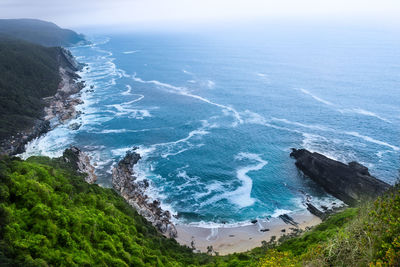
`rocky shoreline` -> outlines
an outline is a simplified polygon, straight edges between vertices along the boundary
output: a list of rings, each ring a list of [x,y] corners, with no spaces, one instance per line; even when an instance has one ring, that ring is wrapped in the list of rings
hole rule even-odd
[[[92,164],[91,166],[90,158],[86,153],[82,151],[78,148],[74,146],[71,146],[71,147],[65,150],[62,157],[63,158],[65,162],[72,164],[73,168],[79,173],[84,174],[86,174],[85,181],[86,182],[90,184],[96,183],[97,177],[95,173],[95,169]]]
[[[149,187],[149,181],[146,179],[142,180],[138,180],[134,172],[133,167],[141,158],[139,154],[135,152],[135,148],[126,153],[125,157],[112,169],[112,184],[114,188],[130,205],[136,209],[138,213],[155,226],[160,232],[168,237],[173,238],[177,238],[177,231],[175,226],[171,221],[171,215],[169,211],[165,211],[162,209],[158,200],[152,200],[145,194],[145,190]]]
[[[78,80],[81,78],[76,72],[82,69],[84,64],[78,63],[68,49],[59,47],[58,50],[59,71],[61,79],[58,89],[55,95],[43,99],[45,105],[43,117],[35,121],[33,127],[19,132],[7,139],[1,141],[0,146],[0,155],[7,155],[12,156],[25,152],[25,145],[32,140],[41,136],[59,124],[63,124],[79,115],[75,108],[76,105],[83,103],[78,97],[73,97],[73,95],[81,91],[85,86],[84,82]],[[80,127],[78,125],[75,129]]]

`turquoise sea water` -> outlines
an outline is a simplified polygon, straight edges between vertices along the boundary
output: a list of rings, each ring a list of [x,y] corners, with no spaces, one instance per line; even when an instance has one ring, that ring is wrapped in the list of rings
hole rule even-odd
[[[357,30],[328,30],[265,29],[248,32],[148,33],[111,34],[91,36],[94,45],[72,48],[73,55],[89,66],[80,74],[89,86],[81,93],[85,103],[78,107],[84,114],[73,122],[83,123],[79,130],[73,131],[64,124],[28,145],[26,155],[38,154],[57,156],[71,144],[77,145],[90,154],[97,167],[98,183],[104,186],[111,186],[111,168],[130,148],[137,146],[142,159],[135,168],[140,180],[146,178],[153,182],[148,195],[162,200],[162,206],[172,211],[184,222],[213,223],[246,221],[250,219],[306,209],[302,203],[307,195],[311,195],[315,204],[339,202],[326,194],[311,181],[300,174],[289,156],[291,147],[306,148],[346,162],[356,160],[369,167],[372,174],[392,184],[398,176],[400,149],[400,38],[394,32]]]

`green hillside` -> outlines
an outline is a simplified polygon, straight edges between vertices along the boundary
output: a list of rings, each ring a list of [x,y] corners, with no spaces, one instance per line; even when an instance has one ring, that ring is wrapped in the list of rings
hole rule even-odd
[[[52,159],[42,157],[34,157],[25,161],[7,158],[0,161],[0,265],[5,266],[238,266],[370,266],[398,266],[400,258],[400,192],[398,186],[383,197],[362,207],[349,209],[334,215],[312,230],[298,237],[292,238],[284,237],[278,242],[264,242],[262,246],[246,253],[237,253],[227,256],[212,256],[192,253],[190,248],[180,246],[175,240],[166,238],[158,233],[154,227],[150,224],[133,209],[113,190],[85,183],[82,176],[75,172],[64,158]]]
[[[0,247],[2,252],[0,262],[12,264],[19,266],[45,266],[50,265],[79,266],[185,266],[204,263],[203,258],[199,255],[192,254],[190,249],[179,246],[174,240],[163,237],[148,223],[140,216],[120,197],[111,189],[107,189],[85,183],[82,178],[67,166],[59,168],[65,164],[60,160],[53,160],[38,157],[25,161],[7,159],[1,162],[0,169],[0,217],[2,218],[0,228]]]
[[[73,31],[68,29],[63,29],[59,27],[55,24],[50,22],[43,21],[35,19],[0,19],[0,34],[8,35],[12,37],[27,41],[29,42],[51,47],[52,46],[70,46],[76,44],[80,42],[86,42],[84,36]]]
[[[40,118],[42,114],[44,106],[42,98],[54,95],[57,90],[60,81],[58,57],[60,48],[49,48],[8,37],[0,34],[0,140],[9,137],[19,131],[27,128],[33,125],[35,119]]]

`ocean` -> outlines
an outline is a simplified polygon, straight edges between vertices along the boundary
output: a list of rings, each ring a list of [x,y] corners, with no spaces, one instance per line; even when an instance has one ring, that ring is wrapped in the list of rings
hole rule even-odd
[[[134,168],[138,178],[151,180],[148,196],[161,200],[162,207],[171,211],[179,222],[206,225],[245,222],[256,218],[275,217],[284,213],[305,210],[304,201],[307,196],[318,205],[330,205],[341,202],[329,195],[298,171],[289,155],[292,148],[305,148],[345,162],[357,161],[368,167],[373,175],[393,185],[399,176],[400,139],[400,35],[388,30],[377,30],[333,28],[286,28],[260,27],[254,30],[177,32],[138,32],[111,34],[97,34],[89,37],[94,45],[74,47],[70,49],[75,57],[88,65],[79,73],[88,86],[82,91],[83,104],[78,106],[81,116],[65,125],[61,125],[27,145],[24,157],[32,155],[60,156],[65,148],[74,144],[90,154],[98,176],[98,185],[111,188],[111,169],[131,148],[136,147],[142,158]],[[73,123],[83,124],[78,130],[71,130],[68,126]]]

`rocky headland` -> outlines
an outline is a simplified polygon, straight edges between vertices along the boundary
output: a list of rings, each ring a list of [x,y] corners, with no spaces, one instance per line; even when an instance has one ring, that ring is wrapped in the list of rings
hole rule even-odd
[[[324,188],[325,191],[349,205],[355,205],[366,199],[372,199],[382,194],[391,187],[390,185],[376,178],[369,173],[368,168],[356,162],[351,162],[347,164],[331,159],[321,154],[303,149],[292,149],[290,156],[297,160],[294,165],[308,177]],[[324,215],[310,203],[308,203],[307,207],[309,211],[322,218]]]
[[[0,141],[0,155],[16,155],[24,152],[27,143],[52,129],[54,127],[60,124],[64,124],[68,121],[75,118],[79,115],[75,108],[76,105],[83,103],[76,94],[82,90],[85,86],[84,81],[79,81],[81,77],[76,72],[82,69],[84,64],[77,62],[69,50],[60,47],[58,50],[58,57],[60,80],[61,78],[58,89],[55,95],[42,99],[45,104],[42,118],[35,120],[33,127],[17,132],[9,138]],[[75,129],[79,128],[79,124],[76,128],[74,125]]]
[[[135,175],[133,168],[136,163],[141,159],[140,154],[136,153],[135,148],[126,153],[125,157],[112,169],[112,184],[115,190],[119,192],[124,199],[133,207],[137,210],[137,212],[150,222],[162,233],[168,237],[174,238],[177,237],[177,231],[174,224],[171,221],[171,215],[169,211],[165,211],[162,209],[158,200],[152,200],[146,195],[145,191],[149,186],[149,182],[147,179],[139,180]]]
[[[91,164],[89,155],[82,151],[77,147],[73,146],[71,146],[71,147],[65,150],[62,157],[64,161],[72,165],[73,169],[82,174],[86,174],[85,179],[86,183],[93,184],[97,179],[97,177],[95,173],[95,169]]]

